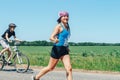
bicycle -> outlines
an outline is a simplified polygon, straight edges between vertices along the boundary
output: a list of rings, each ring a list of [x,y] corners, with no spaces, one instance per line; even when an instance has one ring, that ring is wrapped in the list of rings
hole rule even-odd
[[[11,49],[13,50],[11,50],[12,52],[11,57],[11,61],[14,62],[10,65],[8,63],[6,57],[6,53],[2,54],[2,56],[0,58],[0,70],[3,70],[4,66],[10,66],[14,66],[17,72],[22,73],[27,72],[28,68],[29,70],[30,63],[28,57],[20,51],[18,47],[21,41],[13,41],[14,45]]]

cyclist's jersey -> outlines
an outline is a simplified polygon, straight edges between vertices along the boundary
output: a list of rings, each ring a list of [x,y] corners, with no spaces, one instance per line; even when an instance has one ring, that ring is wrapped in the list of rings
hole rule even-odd
[[[5,36],[7,32],[8,34],[8,38],[12,37],[10,36],[15,36],[15,32],[14,31],[12,32],[11,33],[9,29],[7,29],[2,36],[3,39],[7,39],[6,38]]]
[[[68,46],[68,39],[70,35],[70,29],[67,30],[67,28],[66,30],[64,26],[61,22],[60,24],[63,29],[61,33],[57,34],[57,39],[58,37],[59,42],[54,44],[56,46]]]

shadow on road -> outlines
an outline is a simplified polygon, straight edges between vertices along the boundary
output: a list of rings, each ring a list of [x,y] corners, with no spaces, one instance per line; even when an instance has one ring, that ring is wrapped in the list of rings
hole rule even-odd
[[[19,73],[15,70],[17,69],[4,69],[0,71],[10,72],[14,72]],[[33,69],[28,69],[26,73],[25,71],[24,74],[33,74],[34,73]],[[23,73],[22,72],[22,74],[23,74]]]

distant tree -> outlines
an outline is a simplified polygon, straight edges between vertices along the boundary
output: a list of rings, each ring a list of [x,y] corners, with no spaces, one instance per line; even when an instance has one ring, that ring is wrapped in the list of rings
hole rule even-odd
[[[120,43],[101,43],[87,42],[81,42],[77,43],[73,42],[69,42],[69,45],[72,46],[120,46]],[[20,46],[52,46],[54,44],[51,42],[49,42],[45,40],[41,40],[43,41],[25,41],[21,42]],[[9,44],[13,46],[14,44],[15,43],[11,43]]]

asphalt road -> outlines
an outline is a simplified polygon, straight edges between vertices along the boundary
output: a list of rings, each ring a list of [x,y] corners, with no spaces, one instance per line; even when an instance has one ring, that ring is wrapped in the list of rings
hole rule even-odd
[[[73,71],[73,80],[120,80],[120,74],[114,74],[112,73],[113,74],[108,73],[110,74],[106,73],[97,73],[87,72],[77,71]],[[0,71],[0,80],[31,80],[31,76],[34,75],[40,71],[37,69],[27,71],[29,72],[23,73],[17,73],[14,68],[12,69],[5,69],[2,71]],[[66,80],[65,73],[65,71],[63,70],[55,70],[51,72],[50,72],[41,78],[41,80]]]

